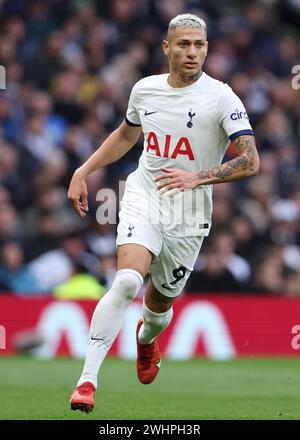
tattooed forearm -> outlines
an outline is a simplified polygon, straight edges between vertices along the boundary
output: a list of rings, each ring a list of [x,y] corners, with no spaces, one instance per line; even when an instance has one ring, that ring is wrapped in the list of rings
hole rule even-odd
[[[256,167],[256,163],[257,151],[255,146],[254,137],[252,136],[240,136],[234,141],[234,145],[239,155],[246,155],[246,156],[248,160],[248,167],[250,171],[254,171]]]
[[[197,177],[201,180],[201,184],[210,183],[217,183],[215,182],[210,182],[211,179],[215,178],[224,179],[227,177],[231,176],[234,172],[232,168],[228,167],[218,166],[211,169],[197,172]]]
[[[241,136],[235,139],[234,145],[238,153],[237,157],[219,166],[214,167],[214,168],[197,172],[197,176],[199,180],[199,185],[203,184],[218,183],[225,181],[232,181],[251,176],[257,174],[259,166],[259,160],[253,136],[247,136]]]

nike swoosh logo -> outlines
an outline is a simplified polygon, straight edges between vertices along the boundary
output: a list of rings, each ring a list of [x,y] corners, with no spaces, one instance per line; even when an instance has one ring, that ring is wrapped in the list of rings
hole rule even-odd
[[[156,365],[159,369],[161,366],[161,359],[159,362],[155,362]]]
[[[172,291],[175,290],[171,288],[166,285],[166,283],[165,283],[161,285],[163,286],[162,287],[168,290]]]
[[[146,116],[159,112],[157,111],[149,112],[146,110],[144,114]]]

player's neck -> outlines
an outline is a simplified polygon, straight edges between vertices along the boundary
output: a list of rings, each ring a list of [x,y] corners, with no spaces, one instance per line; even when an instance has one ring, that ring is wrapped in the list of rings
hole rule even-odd
[[[196,74],[187,76],[174,72],[171,71],[168,77],[168,82],[171,87],[178,88],[186,87],[193,84],[194,83],[199,79],[203,72],[201,71],[197,72]]]

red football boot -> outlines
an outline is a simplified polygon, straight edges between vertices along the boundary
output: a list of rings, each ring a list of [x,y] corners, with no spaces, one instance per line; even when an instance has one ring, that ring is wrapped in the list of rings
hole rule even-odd
[[[143,323],[142,319],[138,321],[136,333],[137,349],[137,374],[140,382],[144,384],[150,384],[154,380],[157,375],[159,371],[161,362],[159,345],[157,337],[151,344],[141,344],[138,339],[138,335],[140,328]]]
[[[95,389],[94,385],[90,382],[84,382],[84,383],[75,388],[75,389],[71,395],[70,404],[72,410],[79,410],[88,413],[92,411],[95,406],[95,401],[94,397]]]

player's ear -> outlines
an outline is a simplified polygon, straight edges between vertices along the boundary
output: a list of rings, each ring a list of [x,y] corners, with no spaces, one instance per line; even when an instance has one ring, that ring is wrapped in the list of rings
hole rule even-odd
[[[167,40],[163,40],[162,44],[162,48],[165,55],[168,56],[169,52],[169,45]]]
[[[206,45],[205,58],[207,56],[208,48],[208,41],[206,41]]]
[[[206,41],[206,54],[207,56],[208,48],[208,41]]]

